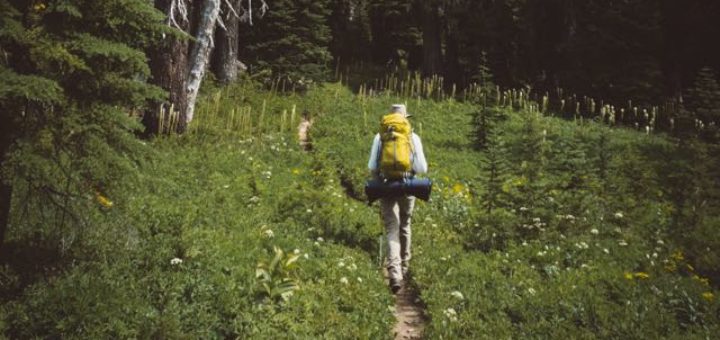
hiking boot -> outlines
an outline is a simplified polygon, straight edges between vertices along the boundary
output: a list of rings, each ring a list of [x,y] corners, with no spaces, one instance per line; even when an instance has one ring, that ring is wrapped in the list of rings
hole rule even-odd
[[[402,289],[402,282],[400,281],[390,280],[390,287],[393,294],[395,294]]]

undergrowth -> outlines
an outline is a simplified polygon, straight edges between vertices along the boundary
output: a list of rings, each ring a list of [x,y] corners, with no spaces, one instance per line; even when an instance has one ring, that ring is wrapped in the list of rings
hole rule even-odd
[[[339,84],[327,84],[303,94],[278,94],[244,82],[223,89],[207,88],[190,131],[184,135],[161,137],[147,143],[139,175],[109,186],[105,197],[84,197],[97,208],[87,213],[88,226],[72,246],[60,247],[32,232],[43,216],[16,217],[0,267],[0,330],[7,338],[56,337],[81,338],[390,338],[392,298],[382,278],[382,230],[376,206],[368,207],[362,200],[369,148],[381,117],[392,103],[407,103],[415,131],[421,136],[435,185],[431,201],[417,203],[413,227],[413,277],[430,316],[427,338],[627,338],[672,337],[710,338],[720,330],[720,309],[716,298],[720,263],[718,226],[717,147],[699,142],[681,143],[664,135],[650,135],[585,121],[572,122],[541,115],[531,106],[488,106],[450,99],[436,100],[397,96],[390,92],[354,94]],[[313,153],[302,152],[294,131],[305,111],[312,119]]]

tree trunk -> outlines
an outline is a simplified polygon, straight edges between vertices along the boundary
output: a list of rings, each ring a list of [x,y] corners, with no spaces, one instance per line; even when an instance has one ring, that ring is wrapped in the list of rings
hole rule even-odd
[[[225,29],[218,29],[215,35],[215,41],[216,45],[213,53],[212,70],[220,82],[227,84],[236,80],[238,73],[238,47],[239,25],[240,25],[238,16],[235,13],[239,10],[236,3],[234,11],[228,7],[228,2],[222,3],[222,12],[224,16]]]
[[[210,53],[213,47],[213,37],[220,10],[220,0],[205,0],[202,10],[198,26],[196,40],[191,53],[187,85],[186,88],[187,104],[185,117],[185,123],[188,124],[192,121],[194,114],[194,107],[197,99],[197,95],[209,61]]]
[[[146,128],[146,133],[168,133],[172,131],[181,132],[186,129],[186,120],[183,116],[187,109],[187,97],[184,91],[187,85],[189,40],[166,35],[162,44],[150,51],[149,56],[152,75],[152,83],[161,87],[169,93],[169,101],[157,104],[144,116],[143,121]],[[174,15],[179,29],[188,32],[190,28],[189,18],[184,18],[174,14],[170,14],[173,0],[155,0],[155,7],[170,16]],[[192,12],[192,8],[188,8],[188,12]],[[190,1],[187,6],[192,6]]]
[[[423,56],[422,73],[426,76],[441,74],[442,70],[441,29],[439,6],[429,1],[420,1],[420,9],[422,25],[423,51]]]

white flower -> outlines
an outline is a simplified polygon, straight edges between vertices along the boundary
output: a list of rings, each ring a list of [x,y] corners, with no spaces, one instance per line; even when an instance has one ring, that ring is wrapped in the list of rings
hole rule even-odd
[[[325,240],[321,237],[317,237],[317,242],[322,242]]]
[[[450,321],[457,321],[457,313],[453,308],[449,308],[443,311],[444,315],[450,319]]]
[[[544,251],[539,251],[537,254],[537,256],[541,257],[546,255],[546,252]]]
[[[363,281],[361,277],[358,277],[357,280],[359,283],[362,283]]]
[[[627,246],[628,244],[625,240],[621,240],[617,243],[621,246]]]
[[[306,253],[302,256],[306,259],[309,259],[309,255]]]
[[[600,234],[599,233],[599,230],[595,228],[594,228],[590,230],[591,234],[596,235]]]
[[[657,244],[662,245],[664,245],[664,241],[662,240],[657,240]]]
[[[182,259],[178,258],[173,258],[172,260],[171,258],[170,264],[173,265],[177,265],[182,263],[183,261]]]
[[[615,213],[614,216],[619,219],[623,218],[624,216],[625,215],[621,212],[619,211]]]
[[[538,217],[534,217],[536,218],[533,218],[533,222],[536,223],[540,223],[541,221],[542,220]]]
[[[353,263],[349,265],[348,268],[349,270],[353,271],[357,270],[357,265],[354,263]]]
[[[463,300],[464,298],[463,294],[459,291],[453,291],[450,295],[460,300]]]
[[[526,207],[520,207],[519,210],[522,211],[527,211],[530,210]]]
[[[267,238],[273,238],[274,236],[274,232],[270,229],[266,229],[263,231],[263,235]]]
[[[307,209],[306,212],[308,213],[312,213],[312,209]]]
[[[530,295],[534,296],[536,294],[536,290],[533,288],[531,287],[527,289],[527,291]]]
[[[300,250],[296,248],[297,249],[294,249],[293,253],[296,255],[300,254],[301,251]]]
[[[609,250],[610,249],[604,248],[603,251],[604,253],[609,254],[610,253]]]
[[[346,277],[342,277],[340,280],[341,283],[344,284],[348,284],[349,282],[347,278]]]
[[[343,261],[341,261],[338,263],[338,267],[342,268],[343,266],[344,268],[345,264]]]
[[[223,185],[223,189],[224,188],[226,189],[230,187],[230,185]]]

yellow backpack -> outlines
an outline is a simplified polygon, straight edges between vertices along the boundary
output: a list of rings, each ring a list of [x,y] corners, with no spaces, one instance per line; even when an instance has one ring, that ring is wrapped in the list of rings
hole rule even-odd
[[[382,119],[380,131],[381,147],[379,167],[382,174],[386,179],[400,179],[410,177],[412,169],[411,155],[413,151],[413,148],[411,140],[412,132],[409,120],[401,114],[395,113],[385,115]]]

